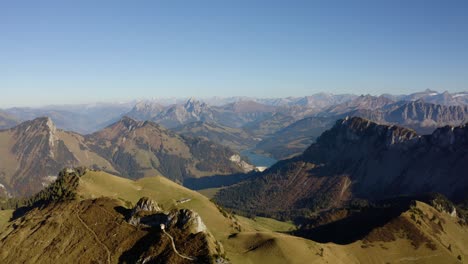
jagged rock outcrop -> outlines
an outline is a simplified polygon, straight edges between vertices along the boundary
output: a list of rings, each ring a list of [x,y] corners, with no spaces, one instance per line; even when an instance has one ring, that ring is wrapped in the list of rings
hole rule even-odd
[[[142,197],[137,203],[133,209],[129,218],[128,222],[133,225],[144,225],[159,228],[162,223],[166,229],[175,228],[187,231],[190,233],[194,234],[207,231],[206,227],[198,213],[188,209],[179,209],[181,210],[174,209],[167,213],[163,212],[156,202],[146,197]]]
[[[324,110],[320,112],[320,116],[334,116],[347,113],[352,111],[368,109],[372,110],[379,109],[392,104],[396,102],[384,96],[377,96],[379,97],[368,95],[362,95],[357,97],[352,100],[339,104],[331,106]]]
[[[170,228],[173,227],[177,227],[182,229],[187,230],[191,233],[194,234],[201,232],[207,232],[207,229],[201,218],[198,213],[188,209],[182,209],[178,210],[173,210],[169,212],[167,221],[166,226]]]
[[[354,117],[354,118],[347,117],[336,122],[333,128],[325,132],[317,139],[317,143],[312,145],[303,155],[306,156],[317,157],[316,153],[310,153],[318,148],[327,150],[328,152],[335,151],[339,152],[350,144],[356,144],[356,143],[369,145],[369,147],[388,147],[392,145],[404,142],[419,136],[412,130],[397,126],[380,125],[369,120]]]
[[[144,102],[139,102],[132,108],[130,112],[126,113],[126,117],[127,116],[137,119],[138,120],[146,121],[144,120],[150,120],[154,118],[164,110],[164,106],[158,103],[154,102],[146,102],[142,101]]]
[[[415,93],[408,95],[400,96],[400,100],[411,101],[424,100],[425,102],[449,106],[462,105],[468,105],[468,93],[466,92],[449,93],[448,91],[440,92],[428,89],[424,91]]]
[[[155,122],[161,124],[166,127],[173,128],[185,124],[198,121],[214,121],[216,113],[214,109],[209,106],[205,103],[198,101],[193,98],[191,98],[182,105],[178,104],[169,107],[152,119]]]
[[[358,97],[345,103],[329,107],[311,116],[297,121],[267,137],[256,146],[256,150],[270,154],[279,159],[284,159],[301,153],[323,132],[331,128],[337,119],[341,119],[347,116],[358,116],[382,124],[401,126],[415,130],[419,134],[430,134],[438,128],[446,125],[455,126],[459,126],[468,122],[468,104],[453,105],[435,104],[424,100],[400,101],[395,101],[384,96],[375,97],[367,95]]]
[[[142,211],[147,212],[157,212],[161,211],[161,209],[158,204],[154,201],[147,197],[143,197],[139,199],[139,200],[136,204],[132,210],[132,214],[135,214]]]
[[[141,224],[149,226],[153,226],[156,227],[160,224],[165,222],[162,210],[156,202],[147,197],[142,197],[133,208],[131,212],[129,217],[128,222],[129,223],[136,226]],[[154,217],[147,217],[150,215],[157,215]],[[143,222],[142,220],[143,217]]]
[[[429,103],[422,100],[415,100],[417,101],[405,102],[398,102],[385,108],[375,109],[361,109],[348,113],[350,116],[358,116],[372,120],[376,122],[387,124],[395,124],[414,129],[421,134],[430,134],[438,127],[447,126],[445,125],[458,126],[468,122],[468,105],[450,105],[452,106]]]
[[[152,227],[153,229],[160,230],[165,235],[169,236],[172,241],[172,245],[175,252],[183,258],[191,260],[197,259],[189,256],[181,255],[175,247],[174,240],[174,235],[178,236],[178,239],[184,236],[197,237],[205,246],[209,255],[216,255],[219,261],[223,261],[225,259],[220,256],[224,254],[224,250],[222,246],[208,230],[198,213],[189,209],[173,209],[168,212],[163,212],[157,204],[157,203],[148,198],[142,197],[132,210],[130,216],[127,221],[131,225],[139,227]],[[147,256],[140,257],[139,262],[144,263]]]
[[[239,154],[235,154],[230,157],[230,160],[236,164],[240,167],[246,172],[247,172],[251,171],[255,169],[255,166],[252,165],[243,160]]]

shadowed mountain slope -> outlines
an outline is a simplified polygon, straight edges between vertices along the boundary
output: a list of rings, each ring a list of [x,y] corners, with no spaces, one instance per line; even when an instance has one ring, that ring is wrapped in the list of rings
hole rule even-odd
[[[5,129],[10,128],[18,124],[18,120],[4,111],[2,110],[0,110],[0,129]]]
[[[315,211],[340,206],[352,198],[362,198],[376,200],[399,195],[432,192],[439,192],[456,201],[465,199],[468,188],[467,165],[468,126],[438,128],[432,135],[420,136],[411,130],[395,126],[379,125],[365,119],[354,117],[337,121],[333,128],[325,132],[300,156],[279,162],[261,174],[235,186],[223,189],[216,195],[216,200],[223,205],[240,211],[280,216],[295,211],[305,209]]]
[[[390,124],[395,124],[416,130],[419,134],[429,134],[439,127],[448,125],[457,126],[464,124],[468,121],[468,105],[454,105],[450,106],[430,103],[419,100],[416,101],[401,103],[397,103],[388,107],[388,109],[376,109],[378,110],[361,109],[348,113],[350,116],[358,116],[369,119],[376,122]]]
[[[239,128],[233,128],[210,122],[204,122],[200,121],[191,123],[178,127],[174,129],[177,133],[193,137],[205,138],[206,139],[222,145],[227,146],[234,150],[240,151],[241,150],[250,148],[254,146],[257,142],[252,136],[243,130]]]

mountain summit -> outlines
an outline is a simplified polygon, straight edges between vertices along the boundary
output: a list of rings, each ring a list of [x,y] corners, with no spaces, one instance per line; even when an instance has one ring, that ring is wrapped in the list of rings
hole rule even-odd
[[[234,162],[231,157],[238,157],[237,153],[228,148],[204,139],[181,136],[155,123],[147,121],[137,121],[128,117],[123,117],[118,121],[99,131],[85,136],[75,133],[57,129],[50,118],[40,118],[22,123],[11,129],[0,131],[1,142],[0,151],[0,184],[6,188],[9,193],[16,195],[30,194],[39,190],[55,179],[54,175],[64,167],[85,166],[103,170],[134,179],[148,176],[163,175],[173,180],[181,183],[187,178],[246,172],[247,168],[244,161]]]

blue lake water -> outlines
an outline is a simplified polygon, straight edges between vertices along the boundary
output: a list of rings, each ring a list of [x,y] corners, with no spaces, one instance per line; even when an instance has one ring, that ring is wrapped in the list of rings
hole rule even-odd
[[[257,154],[253,152],[250,150],[245,150],[240,152],[241,155],[247,157],[250,161],[251,163],[257,167],[266,166],[264,167],[269,167],[275,163],[277,162],[277,160],[273,158],[262,155]]]

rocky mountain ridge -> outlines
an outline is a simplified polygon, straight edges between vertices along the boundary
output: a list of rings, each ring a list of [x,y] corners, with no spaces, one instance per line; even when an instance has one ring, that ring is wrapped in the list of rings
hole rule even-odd
[[[401,101],[395,102],[383,97],[362,96],[343,104],[331,107],[326,110],[305,118],[296,121],[268,136],[256,146],[256,151],[269,154],[277,158],[282,159],[302,153],[321,133],[332,127],[336,120],[348,116],[356,116],[365,118],[381,124],[394,125],[402,126],[408,128],[413,129],[419,134],[430,134],[439,127],[448,125],[457,126],[464,124],[468,121],[468,105],[451,105],[451,106],[429,103],[420,99],[412,101]]]
[[[349,115],[358,116],[370,119],[376,122],[388,124],[396,124],[414,129],[423,134],[430,134],[438,127],[447,125],[456,126],[464,124],[468,121],[468,105],[453,105],[449,106],[430,103],[420,100],[408,102],[402,102],[391,105],[386,109],[381,109],[371,110],[361,109],[348,113]]]
[[[8,192],[14,194],[30,194],[41,189],[50,182],[61,168],[66,167],[86,166],[92,168],[101,169],[131,178],[138,178],[146,176],[162,175],[181,183],[188,177],[199,177],[244,172],[250,168],[241,160],[233,159],[237,153],[225,147],[204,139],[181,136],[154,123],[146,121],[138,121],[125,117],[119,121],[94,134],[83,136],[78,134],[57,129],[50,118],[40,118],[22,123],[11,129],[0,131],[0,149],[3,158],[0,162],[0,184],[4,185]]]
[[[240,210],[253,211],[269,215],[280,215],[285,212],[306,209],[319,210],[341,206],[352,198],[374,199],[431,192],[439,192],[456,201],[464,201],[468,188],[468,182],[465,176],[468,164],[466,151],[468,131],[467,126],[438,128],[432,135],[421,136],[411,130],[396,126],[380,125],[360,117],[352,117],[337,121],[333,128],[323,133],[302,155],[279,162],[264,172],[240,184],[221,190],[216,197],[217,201],[228,207]]]

